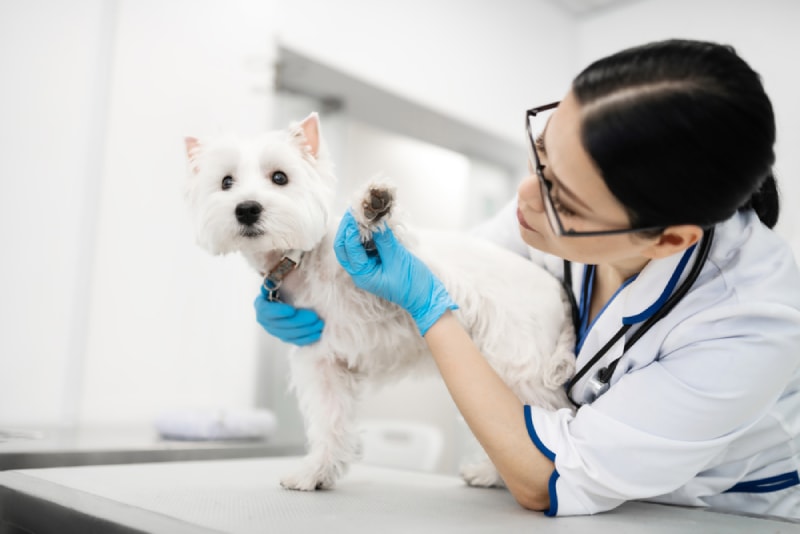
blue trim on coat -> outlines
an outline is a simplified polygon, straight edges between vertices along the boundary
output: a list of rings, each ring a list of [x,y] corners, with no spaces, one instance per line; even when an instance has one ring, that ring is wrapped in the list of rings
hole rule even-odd
[[[555,454],[548,448],[544,444],[538,436],[533,425],[531,407],[525,404],[524,409],[526,427],[529,435],[535,445],[540,452],[553,462],[555,461]]]
[[[548,487],[548,491],[550,499],[550,506],[548,510],[544,512],[545,516],[552,517],[556,517],[558,510],[558,499],[556,489],[556,483],[560,476],[557,470],[554,470],[549,480]]]
[[[589,313],[589,303],[593,289],[595,268],[595,265],[584,265],[583,282],[581,289],[579,308],[579,328],[577,332],[577,340],[576,353],[579,352],[589,329],[588,319]]]
[[[775,476],[749,481],[740,482],[723,493],[767,493],[782,490],[796,485],[800,485],[800,476],[797,471],[794,471]]]
[[[623,325],[631,324],[632,325],[644,321],[649,318],[659,310],[671,295],[677,283],[687,264],[689,259],[697,245],[695,244],[685,251],[679,263],[661,294],[653,304],[643,311],[635,315],[622,318]]]
[[[595,265],[587,266],[584,267],[584,280],[586,280],[586,268],[591,269],[588,275],[588,288],[582,288],[581,295],[581,300],[579,308],[580,326],[579,330],[576,334],[577,342],[575,351],[577,355],[581,350],[588,333],[607,308],[615,299],[620,292],[637,278],[638,274],[632,276],[626,280],[622,284],[598,313],[590,324],[588,322],[589,310],[595,275]]]
[[[524,413],[527,431],[534,444],[541,453],[551,461],[555,463],[555,454],[547,447],[543,443],[536,432],[532,420],[532,411],[530,405],[524,405]],[[549,480],[548,486],[548,490],[550,501],[550,508],[544,512],[546,516],[552,517],[557,515],[558,505],[558,499],[556,491],[556,483],[560,475],[555,468]]]

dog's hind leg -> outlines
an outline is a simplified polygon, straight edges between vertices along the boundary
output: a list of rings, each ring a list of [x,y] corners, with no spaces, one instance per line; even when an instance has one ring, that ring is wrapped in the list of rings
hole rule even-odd
[[[505,487],[505,484],[491,460],[484,454],[480,459],[476,458],[460,466],[460,474],[462,478],[468,485],[476,487]]]
[[[361,444],[355,423],[356,404],[360,395],[362,381],[360,375],[334,359],[316,359],[299,351],[292,359],[292,372],[293,386],[298,396],[301,411],[304,417],[309,449],[300,469],[280,480],[284,488],[307,491],[331,488],[346,471],[350,463],[358,460],[361,455]]]

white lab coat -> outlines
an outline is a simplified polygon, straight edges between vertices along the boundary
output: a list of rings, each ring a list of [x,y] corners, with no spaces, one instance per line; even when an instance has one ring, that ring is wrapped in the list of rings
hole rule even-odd
[[[552,411],[526,406],[526,423],[532,439],[539,449],[554,461],[556,469],[550,480],[551,515],[590,514],[609,510],[628,500],[644,500],[748,513],[800,518],[800,485],[794,484],[800,465],[800,272],[790,249],[776,234],[761,224],[755,213],[745,211],[718,225],[708,260],[688,295],[623,355],[611,379],[609,390],[574,414],[568,410]],[[646,316],[676,270],[682,254],[650,262],[635,280],[620,290],[589,328],[576,360],[578,370],[619,330],[623,317]],[[514,204],[475,231],[521,253],[525,251],[559,277],[563,276],[562,260],[525,247],[519,236]],[[577,398],[593,373],[621,355],[625,339],[635,332],[635,325],[574,388]],[[584,266],[573,264],[573,290],[579,300]],[[680,274],[682,280],[690,270],[693,256]],[[743,491],[724,493],[741,482]]]

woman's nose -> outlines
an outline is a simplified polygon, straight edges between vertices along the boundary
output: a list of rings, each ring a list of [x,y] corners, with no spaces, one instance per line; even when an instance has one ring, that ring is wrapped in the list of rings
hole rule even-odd
[[[518,196],[521,201],[532,210],[538,213],[544,212],[544,202],[541,196],[541,191],[538,182],[538,176],[534,173],[530,173],[527,177],[523,179],[518,188]]]

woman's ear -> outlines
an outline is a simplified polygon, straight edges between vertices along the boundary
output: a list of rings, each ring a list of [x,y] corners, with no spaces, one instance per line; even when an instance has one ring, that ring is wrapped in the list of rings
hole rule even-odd
[[[700,226],[694,225],[678,225],[668,227],[657,237],[655,241],[644,253],[652,259],[658,259],[670,256],[683,251],[700,241],[704,232]]]

